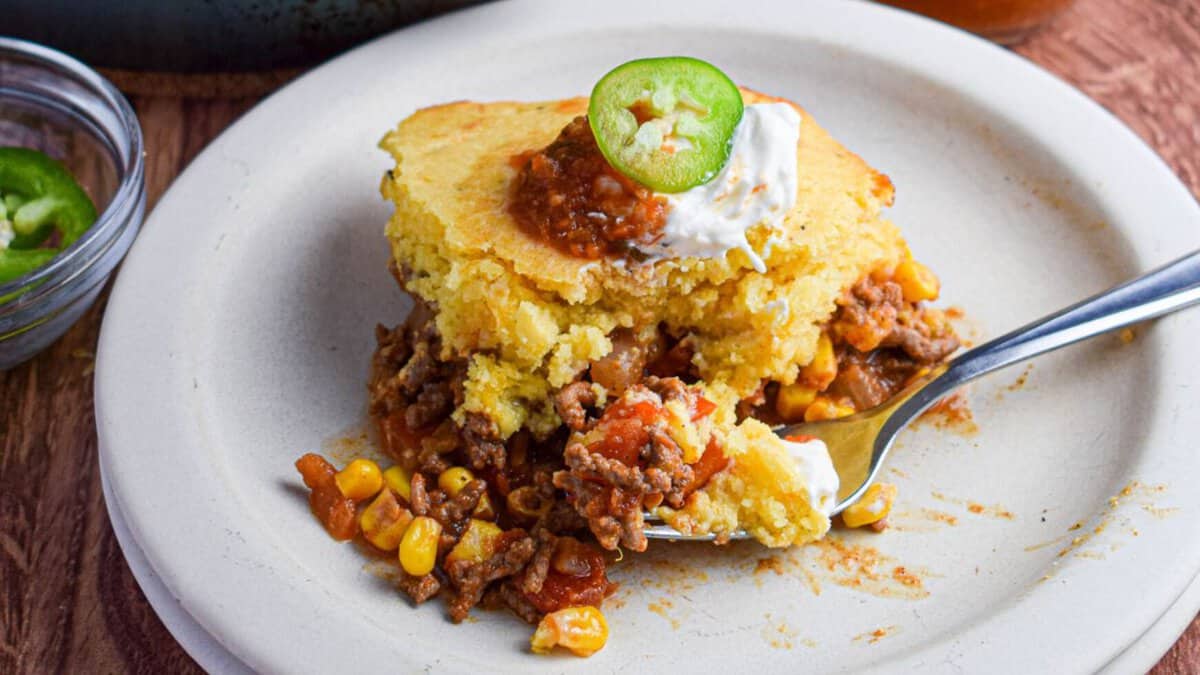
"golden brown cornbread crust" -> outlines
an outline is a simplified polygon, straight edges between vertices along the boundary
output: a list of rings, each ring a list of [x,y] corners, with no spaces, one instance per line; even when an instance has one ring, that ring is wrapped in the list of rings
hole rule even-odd
[[[537,103],[453,103],[417,111],[380,143],[398,162],[380,189],[397,207],[387,229],[396,262],[408,272],[408,289],[436,304],[446,357],[470,358],[465,401],[457,413],[480,411],[495,421],[504,437],[524,426],[543,436],[561,423],[550,404],[551,394],[612,348],[607,336],[614,328],[666,325],[675,333],[692,333],[698,370],[706,383],[744,397],[755,390],[764,378],[788,383],[813,355],[820,325],[829,319],[840,292],[879,264],[894,264],[906,251],[898,230],[879,213],[894,197],[890,181],[834,140],[803,109],[798,158],[798,202],[768,248],[766,228],[751,230],[750,241],[767,262],[767,274],[755,273],[743,252],[731,251],[725,259],[680,259],[644,264],[576,259],[524,234],[505,209],[515,171],[509,159],[517,153],[546,146],[572,118],[587,111],[587,98]],[[747,103],[779,100],[743,89]]]

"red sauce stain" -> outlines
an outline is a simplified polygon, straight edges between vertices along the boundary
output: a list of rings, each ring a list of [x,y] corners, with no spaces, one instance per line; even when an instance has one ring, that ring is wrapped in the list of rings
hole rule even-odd
[[[931,423],[939,429],[957,432],[963,435],[974,435],[980,430],[975,421],[965,391],[959,391],[940,400],[920,416],[919,421]]]
[[[1033,370],[1034,364],[1028,364],[1025,368],[1020,376],[1011,384],[1006,387],[1007,391],[1014,392],[1020,390],[1027,384],[1029,376]]]
[[[877,643],[882,639],[898,631],[898,626],[892,625],[862,633],[854,637],[852,641],[857,642],[865,641],[871,644]]]
[[[784,571],[783,562],[778,558],[772,557],[758,559],[755,567],[754,574],[758,575],[769,571],[773,572],[777,575],[782,575]]]
[[[907,597],[913,599],[926,597],[930,594],[924,587],[923,576],[929,576],[927,571],[909,569],[873,547],[851,544],[834,537],[829,537],[810,546],[818,552],[818,561],[824,568],[832,582],[842,586],[870,593],[882,597]]]

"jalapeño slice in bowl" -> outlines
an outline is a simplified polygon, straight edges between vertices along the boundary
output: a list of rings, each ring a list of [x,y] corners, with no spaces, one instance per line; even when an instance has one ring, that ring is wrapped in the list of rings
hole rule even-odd
[[[0,147],[0,285],[28,274],[48,263],[52,258],[79,238],[97,220],[97,211],[91,199],[63,165],[39,151],[20,147]]]
[[[601,78],[592,91],[588,112],[588,119],[599,149],[612,166],[626,176],[659,192],[670,193],[681,192],[712,180],[728,161],[734,132],[743,114],[743,102],[738,88],[723,72],[709,63],[691,57],[663,57],[634,60],[619,66]]]

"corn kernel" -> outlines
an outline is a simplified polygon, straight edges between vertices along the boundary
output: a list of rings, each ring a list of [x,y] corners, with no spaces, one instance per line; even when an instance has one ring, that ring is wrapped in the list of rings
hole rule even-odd
[[[851,415],[857,411],[851,406],[841,404],[826,396],[817,396],[804,412],[804,421],[811,422],[835,419]]]
[[[897,493],[897,489],[895,485],[888,483],[876,483],[871,485],[859,500],[845,509],[842,513],[842,520],[847,527],[854,528],[876,523],[886,518],[891,509]]]
[[[457,496],[465,486],[475,479],[471,471],[463,467],[456,466],[445,470],[438,476],[438,486],[450,496]]]
[[[838,366],[831,339],[827,333],[822,332],[818,340],[816,351],[813,360],[801,370],[800,378],[805,384],[818,390],[823,390],[833,381],[837,374]]]
[[[447,562],[466,560],[477,563],[482,562],[492,557],[503,531],[495,524],[482,520],[472,518],[462,536],[446,557]]]
[[[412,520],[406,529],[399,545],[399,560],[402,567],[407,573],[413,576],[424,576],[432,571],[436,562],[439,539],[442,529],[442,525],[432,518],[425,516],[418,516]]]
[[[339,489],[346,498],[358,501],[367,499],[372,497],[382,489],[383,483],[382,473],[375,462],[365,459],[354,459],[346,467],[335,475],[335,480]]]
[[[780,386],[777,394],[775,406],[778,413],[785,421],[790,422],[802,419],[807,408],[815,400],[818,390],[798,383],[793,384]]]
[[[401,506],[391,490],[381,490],[373,502],[360,513],[359,522],[364,538],[381,551],[395,551],[413,517],[409,510]]]
[[[912,260],[906,260],[897,265],[894,275],[894,280],[901,288],[904,300],[913,303],[923,301],[934,300],[938,297],[940,290],[940,282],[931,270],[922,264]]]
[[[591,606],[567,607],[551,613],[543,617],[531,639],[531,648],[534,653],[543,654],[549,653],[556,646],[563,646],[576,655],[587,657],[604,647],[608,636],[608,626],[603,614],[596,608]]]
[[[672,400],[665,403],[664,407],[669,436],[678,444],[683,452],[683,462],[690,464],[695,463],[703,453],[705,442],[701,437],[699,429],[692,422],[688,407],[682,400]]]
[[[497,514],[490,496],[485,492],[480,498],[472,514],[473,517],[484,520],[496,520]]]
[[[535,487],[531,486],[524,486],[511,491],[506,498],[506,504],[509,512],[516,516],[532,519],[536,519],[548,512],[552,504],[549,500],[542,499]]]
[[[406,501],[410,500],[411,496],[411,473],[399,465],[395,465],[387,469],[383,474],[385,484],[394,492]]]

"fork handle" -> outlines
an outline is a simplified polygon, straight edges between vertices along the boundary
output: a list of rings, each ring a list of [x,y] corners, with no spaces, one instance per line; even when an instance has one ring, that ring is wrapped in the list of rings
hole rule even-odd
[[[1100,334],[1176,311],[1200,302],[1200,251],[1196,251],[1155,270],[1067,308],[1031,323],[965,352],[950,362],[944,372],[899,406],[889,421],[902,425],[960,386],[976,378],[1002,368]]]

